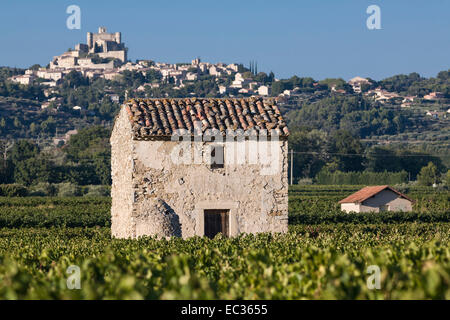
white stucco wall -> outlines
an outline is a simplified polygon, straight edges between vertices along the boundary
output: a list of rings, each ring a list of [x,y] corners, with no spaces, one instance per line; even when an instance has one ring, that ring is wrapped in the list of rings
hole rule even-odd
[[[355,203],[345,203],[341,204],[341,210],[348,213],[353,212],[360,212],[360,205]]]

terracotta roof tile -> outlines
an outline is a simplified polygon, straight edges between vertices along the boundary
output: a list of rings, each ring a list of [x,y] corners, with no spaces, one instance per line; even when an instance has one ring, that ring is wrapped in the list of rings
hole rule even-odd
[[[412,202],[414,202],[413,200],[398,191],[387,185],[384,185],[380,186],[371,186],[365,187],[362,189],[351,195],[340,201],[339,200],[339,204],[346,203],[361,203],[373,196],[386,189],[388,189],[394,192],[400,196]]]
[[[218,129],[223,135],[228,130],[235,130],[254,131],[258,133],[262,130],[267,130],[270,136],[270,130],[275,130],[281,136],[287,137],[289,132],[285,122],[274,100],[251,97],[244,99],[219,99],[197,98],[173,99],[132,99],[123,105],[126,109],[132,124],[135,139],[144,139],[149,137],[170,136],[178,129],[185,129],[189,134],[193,134],[197,128],[203,132],[208,129]]]

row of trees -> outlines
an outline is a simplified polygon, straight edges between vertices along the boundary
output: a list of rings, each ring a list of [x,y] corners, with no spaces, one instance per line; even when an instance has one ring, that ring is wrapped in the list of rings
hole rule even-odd
[[[319,172],[315,179],[316,183],[326,185],[386,185],[392,185],[404,183],[408,182],[408,174],[406,171],[396,172],[371,172],[367,171],[361,172],[347,172],[337,171],[331,172],[325,169]]]
[[[339,130],[331,132],[327,132],[322,130],[302,128],[303,129],[292,130],[289,140],[290,149],[294,150],[294,163],[293,172],[295,178],[314,178],[322,170],[332,173],[337,172],[397,172],[406,171],[408,174],[408,179],[416,179],[422,168],[431,162],[435,166],[438,173],[445,172],[446,168],[439,157],[431,155],[423,151],[410,148],[395,148],[383,146],[364,147],[359,138],[348,131],[344,130]]]

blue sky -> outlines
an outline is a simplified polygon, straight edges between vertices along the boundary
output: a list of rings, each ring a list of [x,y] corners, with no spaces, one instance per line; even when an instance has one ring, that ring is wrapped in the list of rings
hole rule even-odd
[[[0,65],[27,67],[35,63],[46,65],[52,58],[80,42],[86,43],[86,31],[96,32],[99,26],[106,26],[110,32],[121,31],[123,40],[129,49],[129,59],[150,59],[163,62],[187,62],[199,55],[203,61],[216,62],[239,62],[248,65],[250,60],[257,60],[259,71],[274,72],[280,79],[294,75],[309,76],[319,80],[328,77],[340,77],[347,79],[357,75],[370,77],[378,80],[395,74],[417,72],[428,77],[450,68],[450,0],[338,0],[254,1],[250,0],[230,1],[206,1],[184,0],[147,1],[129,0],[124,1],[84,0],[2,0],[0,6]],[[66,8],[73,4],[80,6],[82,17],[81,30],[70,30],[66,28]],[[381,7],[382,30],[367,30],[367,7],[373,3]]]

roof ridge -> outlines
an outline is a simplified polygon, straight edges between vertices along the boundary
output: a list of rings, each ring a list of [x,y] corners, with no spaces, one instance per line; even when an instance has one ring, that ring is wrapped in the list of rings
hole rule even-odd
[[[162,101],[164,100],[169,101],[173,100],[180,101],[184,101],[189,100],[193,102],[200,100],[205,101],[203,100],[212,101],[243,101],[241,100],[248,101],[272,101],[276,104],[276,100],[274,98],[270,97],[264,98],[266,97],[257,97],[253,96],[251,97],[244,97],[240,98],[234,97],[225,98],[227,97],[222,98],[200,97],[186,97],[168,98],[170,97],[162,98],[131,98],[126,101],[122,104],[122,106],[133,102],[152,101]]]

